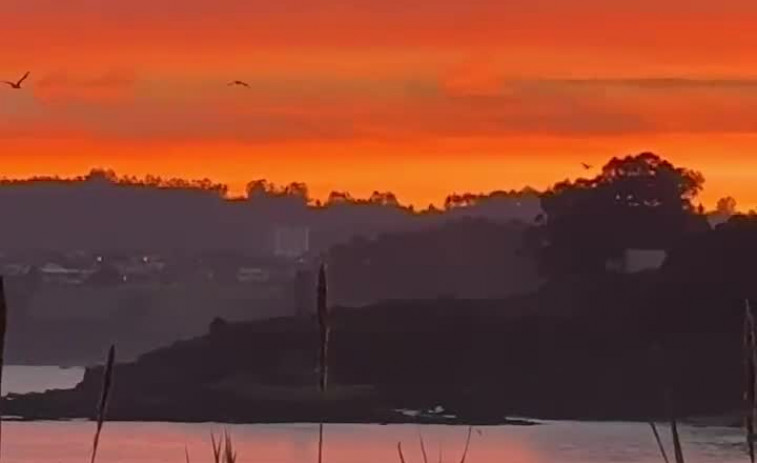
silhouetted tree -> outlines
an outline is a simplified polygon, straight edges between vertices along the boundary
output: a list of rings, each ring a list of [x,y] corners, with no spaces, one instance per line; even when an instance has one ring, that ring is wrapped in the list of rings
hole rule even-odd
[[[286,187],[284,189],[283,193],[290,196],[295,196],[303,199],[306,203],[309,199],[309,192],[308,187],[305,183],[299,182],[292,182]]]
[[[468,207],[474,205],[476,201],[480,199],[480,196],[469,193],[463,194],[453,194],[446,197],[444,206],[447,210],[460,207]]]
[[[222,335],[225,331],[228,326],[228,322],[220,317],[215,317],[211,322],[209,326],[209,335],[214,336]]]
[[[732,196],[728,196],[718,200],[716,208],[716,212],[721,215],[729,217],[736,213],[736,201]]]
[[[91,182],[102,183],[115,183],[118,181],[118,177],[116,173],[112,170],[108,169],[92,169],[86,177],[86,181],[87,180]]]
[[[374,191],[368,201],[372,204],[376,204],[386,206],[398,206],[399,202],[394,194],[390,192],[382,192]]]
[[[620,256],[623,251],[630,248],[655,249],[667,249],[686,232],[707,227],[704,217],[698,214],[692,201],[701,190],[704,180],[700,173],[676,166],[652,153],[643,153],[638,155],[612,159],[596,178],[561,182],[542,195],[541,202],[546,218],[535,242],[540,251],[543,270],[549,273],[602,271],[608,259]]]
[[[434,298],[447,294],[462,297],[499,297],[532,290],[539,282],[533,260],[519,252],[527,225],[516,222],[501,224],[482,219],[464,218],[414,232],[381,234],[373,238],[355,237],[350,242],[332,247],[328,253],[329,271],[333,276],[332,294],[338,303],[359,304],[385,299],[407,298],[411,299]]]
[[[757,260],[757,216],[737,214],[706,233],[694,234],[681,241],[670,251],[658,285],[660,300],[657,306],[666,310],[658,310],[656,322],[663,316],[670,326],[676,326],[685,317],[688,322],[696,322],[707,330],[714,329],[719,325],[730,323],[738,329],[743,321],[744,299],[757,300],[757,274],[753,271]]]
[[[332,191],[329,195],[326,204],[328,205],[332,205],[345,203],[349,203],[354,201],[352,197],[349,193],[343,192]]]
[[[274,191],[273,187],[267,180],[263,179],[259,179],[248,182],[246,189],[247,198],[250,199],[267,195]]]

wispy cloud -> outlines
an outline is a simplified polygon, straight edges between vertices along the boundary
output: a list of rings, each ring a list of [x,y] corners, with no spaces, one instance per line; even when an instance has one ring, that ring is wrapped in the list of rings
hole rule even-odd
[[[41,132],[57,126],[94,137],[129,141],[152,140],[175,141],[208,140],[254,143],[285,143],[306,140],[333,141],[351,139],[395,140],[479,137],[544,136],[580,137],[645,134],[757,133],[757,79],[726,80],[675,78],[624,79],[493,79],[478,85],[451,87],[447,81],[409,77],[383,81],[375,79],[346,81],[323,79],[300,83],[260,79],[252,80],[252,89],[228,89],[222,82],[188,81],[164,90],[171,82],[140,81],[129,74],[107,73],[90,78],[51,74],[34,83],[36,103],[23,94],[0,109],[6,120],[0,131],[29,133],[37,126]]]
[[[97,103],[116,103],[134,96],[135,86],[137,81],[135,73],[121,70],[112,70],[96,75],[89,75],[64,71],[57,71],[48,73],[35,80],[32,88],[36,96],[45,102],[52,103],[88,102]]]

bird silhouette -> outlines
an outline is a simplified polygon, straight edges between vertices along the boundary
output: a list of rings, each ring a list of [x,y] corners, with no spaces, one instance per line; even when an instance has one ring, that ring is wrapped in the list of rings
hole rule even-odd
[[[593,168],[593,166],[589,164],[585,163],[581,163],[584,169],[589,170]]]
[[[30,74],[30,72],[26,72],[26,74],[20,79],[16,82],[6,81],[2,81],[2,83],[4,83],[8,85],[13,89],[21,89],[22,87],[22,83],[27,79]]]
[[[239,86],[243,87],[250,88],[250,85],[247,83],[243,81],[239,80],[236,80],[229,83],[228,86]]]

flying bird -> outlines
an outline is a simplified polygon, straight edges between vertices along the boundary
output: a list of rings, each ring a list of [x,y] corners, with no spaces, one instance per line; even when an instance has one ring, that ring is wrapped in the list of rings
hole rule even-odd
[[[229,83],[228,86],[239,86],[243,87],[250,88],[250,85],[246,82],[240,80],[236,80]]]
[[[593,168],[593,166],[589,164],[585,163],[581,163],[584,169],[589,170]]]
[[[30,72],[26,72],[26,74],[20,79],[16,82],[6,81],[2,81],[2,83],[4,83],[8,85],[13,89],[21,89],[22,87],[22,83],[27,79],[30,74]]]

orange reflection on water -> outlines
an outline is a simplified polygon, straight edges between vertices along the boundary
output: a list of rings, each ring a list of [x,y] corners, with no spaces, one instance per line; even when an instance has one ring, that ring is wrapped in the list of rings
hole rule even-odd
[[[148,463],[183,462],[186,447],[192,462],[212,461],[210,432],[221,433],[226,430],[232,435],[239,463],[303,463],[317,461],[317,425],[238,425],[151,423],[106,423],[97,460],[101,463]],[[472,435],[466,463],[659,463],[660,455],[648,426],[643,423],[578,423],[563,422],[532,426],[502,426],[477,428]],[[434,426],[326,425],[324,463],[398,463],[397,443],[402,441],[406,463],[423,462],[418,431],[423,433],[429,462],[438,463],[440,449],[443,463],[460,463],[468,428],[464,426]],[[91,422],[38,422],[34,423],[5,423],[3,434],[3,462],[8,463],[78,463],[88,460],[94,427]],[[687,461],[695,463],[734,463],[743,461],[742,435],[739,429],[709,428],[691,428],[683,426],[682,433]],[[660,425],[662,437],[668,443],[670,434],[666,426]]]

